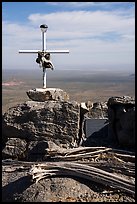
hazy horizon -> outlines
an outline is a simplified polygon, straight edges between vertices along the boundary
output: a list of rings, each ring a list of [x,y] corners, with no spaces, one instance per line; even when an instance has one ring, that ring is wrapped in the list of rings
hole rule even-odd
[[[92,101],[93,102],[106,101],[109,97],[116,96],[121,96],[126,95],[130,96],[135,97],[135,74],[132,72],[112,72],[104,71],[102,72],[98,71],[70,70],[57,70],[57,69],[53,71],[48,69],[47,73],[47,88],[58,88],[62,89],[68,93],[70,97],[70,100],[80,102]],[[2,75],[2,108],[4,112],[10,107],[16,104],[29,100],[27,96],[26,91],[36,88],[43,88],[43,74],[42,69],[38,68],[37,69],[27,70],[18,70],[20,69],[10,70],[4,69]]]
[[[122,74],[126,75],[131,74],[135,74],[135,70],[134,68],[130,69],[124,68],[125,69],[118,68],[120,69],[115,69],[111,67],[109,68],[99,69],[96,67],[94,68],[93,66],[92,68],[88,67],[82,66],[84,68],[81,68],[81,69],[75,66],[75,67],[56,68],[55,66],[54,70],[48,69],[47,70],[47,74],[50,75],[54,75],[58,72],[68,72],[73,75],[74,73],[80,75],[78,74],[83,72],[84,76],[85,75],[89,73],[102,75],[100,74],[112,74],[110,73],[117,74]],[[12,69],[8,68],[2,68],[2,73],[7,72],[32,72],[33,70],[33,74],[38,73],[42,73],[43,71],[44,70],[37,65],[37,67],[29,68],[20,69],[16,68]]]

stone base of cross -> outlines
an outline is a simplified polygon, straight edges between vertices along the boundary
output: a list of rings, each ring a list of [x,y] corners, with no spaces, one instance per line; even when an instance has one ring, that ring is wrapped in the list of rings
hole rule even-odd
[[[59,88],[47,88],[45,89],[41,88],[37,88],[35,89],[31,89],[26,92],[28,97],[33,101],[37,101],[41,102],[54,100],[52,101],[68,101],[69,99],[69,95],[63,90]]]
[[[47,69],[51,68],[53,71],[53,65],[51,61],[50,60],[50,54],[52,53],[56,54],[57,53],[69,53],[69,50],[47,50],[45,45],[45,41],[44,34],[46,34],[46,33],[48,26],[44,24],[40,26],[42,33],[42,50],[19,50],[19,53],[25,53],[29,54],[27,53],[33,54],[37,53],[38,54],[38,58],[36,60],[37,64],[38,62],[39,64],[43,69],[43,87],[44,89],[48,87],[47,86],[46,81],[47,81],[46,76],[46,69]]]

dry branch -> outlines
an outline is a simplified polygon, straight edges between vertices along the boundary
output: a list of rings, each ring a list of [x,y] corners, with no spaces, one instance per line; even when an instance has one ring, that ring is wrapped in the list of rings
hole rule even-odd
[[[47,155],[49,159],[50,157],[50,162],[48,161],[27,162],[25,161],[9,160],[1,161],[6,167],[8,171],[21,170],[28,170],[30,176],[37,182],[42,179],[52,176],[56,175],[58,176],[62,175],[69,176],[74,176],[86,179],[91,182],[93,181],[97,183],[117,189],[133,195],[135,194],[135,156],[133,152],[126,151],[103,147],[77,147],[79,148],[67,149],[63,148],[55,149],[47,149]],[[6,171],[6,169],[3,170]]]
[[[80,164],[73,162],[50,162],[41,164],[35,165],[34,164],[30,170],[29,175],[31,175],[33,180],[36,180],[37,183],[40,180],[49,176],[58,175],[63,175],[68,176],[72,175],[78,177],[86,179],[89,181],[93,181],[97,183],[103,184],[108,186],[116,188],[123,191],[134,195],[135,193],[135,186],[134,182],[125,178],[122,178],[122,177],[105,171],[98,168],[92,167],[84,164]]]

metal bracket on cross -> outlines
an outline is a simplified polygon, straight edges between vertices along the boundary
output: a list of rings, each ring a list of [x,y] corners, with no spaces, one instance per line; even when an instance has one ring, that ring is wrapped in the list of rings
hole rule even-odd
[[[19,50],[19,53],[25,53],[29,54],[27,53],[33,54],[37,53],[38,55],[37,59],[36,60],[36,61],[40,66],[41,67],[43,68],[43,88],[46,88],[47,84],[46,86],[46,70],[47,68],[51,68],[53,70],[54,67],[50,59],[50,54],[65,53],[69,53],[69,50],[46,50],[46,33],[48,26],[44,24],[42,25],[40,25],[40,26],[42,33],[42,50]]]

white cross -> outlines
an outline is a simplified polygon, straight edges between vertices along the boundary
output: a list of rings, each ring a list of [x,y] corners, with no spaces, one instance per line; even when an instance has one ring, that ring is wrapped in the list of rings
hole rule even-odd
[[[60,53],[69,53],[69,50],[46,50],[46,33],[48,26],[44,24],[40,26],[42,33],[42,49],[41,51],[37,50],[19,50],[19,53],[32,53],[30,54],[38,53],[42,54],[44,57],[44,54],[49,53],[55,53],[53,54]],[[45,66],[41,65],[43,68],[43,88],[46,88],[46,69],[49,67],[43,67]],[[52,66],[53,69],[53,65],[51,61],[49,59],[49,61]],[[45,34],[45,38],[44,36]]]

